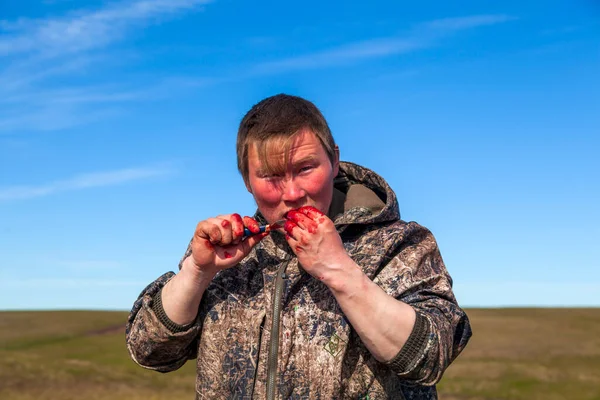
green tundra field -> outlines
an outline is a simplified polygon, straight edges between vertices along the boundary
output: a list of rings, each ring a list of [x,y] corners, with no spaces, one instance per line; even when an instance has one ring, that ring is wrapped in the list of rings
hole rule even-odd
[[[69,311],[53,312],[0,312],[0,399],[8,400],[99,399],[194,399],[194,363],[189,361],[180,371],[164,374],[144,370],[129,359],[124,342],[124,324],[127,314],[123,312]],[[469,309],[468,313],[473,326],[474,335],[466,350],[448,370],[438,387],[440,399],[457,400],[541,399],[552,400],[600,399],[600,309]]]

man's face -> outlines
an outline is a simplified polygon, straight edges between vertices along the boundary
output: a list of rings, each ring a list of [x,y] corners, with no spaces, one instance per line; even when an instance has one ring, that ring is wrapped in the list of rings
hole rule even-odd
[[[338,174],[339,162],[337,155],[333,166],[324,148],[316,135],[309,130],[303,130],[296,137],[290,149],[286,166],[283,143],[279,140],[275,139],[266,146],[269,165],[275,166],[275,170],[270,174],[266,173],[259,159],[255,144],[250,143],[248,149],[249,184],[248,189],[253,196],[260,211],[270,224],[283,218],[287,211],[304,206],[313,206],[326,214],[331,203],[333,191],[333,179]]]

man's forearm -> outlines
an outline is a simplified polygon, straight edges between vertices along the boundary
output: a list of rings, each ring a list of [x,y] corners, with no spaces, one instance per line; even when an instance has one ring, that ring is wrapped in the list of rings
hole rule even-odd
[[[405,344],[411,333],[415,324],[416,315],[414,309],[407,304],[399,301],[385,293],[382,289],[369,279],[349,257],[336,267],[330,275],[326,277],[325,282],[330,288],[343,311],[367,348],[378,361],[388,361],[394,358]]]
[[[181,270],[163,287],[161,298],[164,310],[168,318],[175,323],[181,325],[186,325],[194,321],[197,315],[200,302],[205,291],[215,275],[214,273],[204,273],[198,270],[194,266],[190,256],[183,263]]]

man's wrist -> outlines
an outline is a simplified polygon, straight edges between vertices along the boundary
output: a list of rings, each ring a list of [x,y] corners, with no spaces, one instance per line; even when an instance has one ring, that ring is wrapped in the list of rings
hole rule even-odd
[[[208,287],[208,286],[216,274],[217,271],[210,270],[206,269],[202,269],[195,264],[192,256],[191,255],[186,258],[182,264],[182,267],[178,274],[182,276],[186,281],[191,283],[195,288],[201,287],[204,288]]]
[[[356,263],[349,257],[346,257],[337,267],[332,269],[329,273],[325,275],[323,281],[330,289],[335,296],[354,297],[358,291],[364,291],[364,287],[368,284],[369,280]]]
[[[195,266],[190,255],[182,264],[182,269],[161,289],[161,304],[166,316],[174,323],[180,325],[188,325],[197,317],[198,308],[205,291],[216,274],[200,270]]]

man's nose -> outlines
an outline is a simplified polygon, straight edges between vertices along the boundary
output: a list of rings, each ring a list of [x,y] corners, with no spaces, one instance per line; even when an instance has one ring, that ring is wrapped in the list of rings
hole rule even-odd
[[[292,178],[284,181],[283,184],[283,192],[282,199],[287,202],[295,202],[301,199],[306,195],[305,191],[301,187],[296,180]]]

